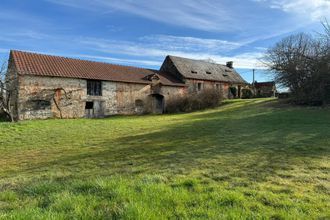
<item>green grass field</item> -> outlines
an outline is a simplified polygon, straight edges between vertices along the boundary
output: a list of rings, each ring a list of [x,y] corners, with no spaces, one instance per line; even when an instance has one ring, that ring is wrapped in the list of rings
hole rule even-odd
[[[256,99],[228,101],[220,108],[187,114],[134,116],[118,116],[105,119],[96,119],[27,121],[14,124],[8,123],[0,123],[0,219],[207,219],[330,219],[330,109],[291,107],[283,107],[271,99]]]

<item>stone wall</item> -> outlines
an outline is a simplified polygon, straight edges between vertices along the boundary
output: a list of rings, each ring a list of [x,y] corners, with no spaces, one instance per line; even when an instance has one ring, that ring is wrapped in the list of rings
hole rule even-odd
[[[269,85],[263,85],[259,86],[256,86],[255,91],[255,96],[260,97],[271,97],[275,96],[276,89],[275,86]]]
[[[86,97],[86,80],[66,78],[52,77],[23,76],[19,76],[18,99],[18,119],[23,120],[39,118],[39,119],[52,118],[79,118],[84,116],[85,112],[84,108],[86,103],[82,100]]]
[[[53,77],[48,77],[28,76],[19,76],[18,97],[17,103],[18,105],[18,120],[54,118],[70,118],[93,117],[103,117],[118,114],[140,114],[153,112],[152,105],[152,96],[153,92],[150,85],[146,84],[124,83],[118,82],[102,81],[102,96],[91,96],[87,95],[87,80],[80,79]],[[165,86],[161,86],[157,93],[164,97],[164,107],[169,99],[179,96],[184,95],[186,91],[185,87]],[[93,102],[93,109],[85,109],[86,102]]]
[[[190,93],[198,92],[198,83],[201,83],[202,89],[201,87],[202,90],[209,89],[215,89],[219,91],[222,97],[226,99],[235,98],[240,98],[240,97],[242,94],[241,90],[247,86],[245,85],[226,82],[211,81],[205,80],[190,79],[186,79],[186,84],[188,87],[189,94]],[[230,87],[235,87],[237,90],[237,96],[235,97],[234,98],[230,91]],[[240,89],[240,93],[239,91]]]
[[[189,93],[199,92],[198,91],[198,83],[201,83],[201,90],[207,90],[214,89],[218,90],[222,97],[227,98],[228,98],[228,96],[229,84],[227,83],[214,81],[210,81],[191,79],[187,79],[186,81],[186,85],[187,83]]]

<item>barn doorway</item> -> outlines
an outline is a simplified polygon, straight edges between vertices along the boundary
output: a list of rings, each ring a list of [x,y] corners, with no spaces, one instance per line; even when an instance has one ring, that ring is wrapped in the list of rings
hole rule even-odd
[[[104,106],[104,102],[102,101],[86,101],[85,106],[85,117],[88,118],[100,118],[104,117],[104,110],[103,112]]]
[[[164,96],[159,94],[152,94],[151,97],[151,107],[152,113],[158,114],[162,114],[164,111]]]

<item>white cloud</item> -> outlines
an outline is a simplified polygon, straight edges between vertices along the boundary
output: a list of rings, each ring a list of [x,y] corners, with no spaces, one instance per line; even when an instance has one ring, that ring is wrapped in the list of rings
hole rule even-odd
[[[156,66],[160,66],[162,63],[158,61],[147,60],[127,59],[117,58],[105,56],[99,56],[89,55],[80,54],[76,55],[72,55],[72,57],[75,57],[84,58],[96,60],[108,62],[119,63],[125,65],[137,65]]]
[[[100,52],[107,53],[114,53],[135,56],[160,57],[163,57],[169,54],[185,56],[185,54],[203,54],[206,52],[209,54],[218,54],[222,52],[227,52],[234,48],[237,48],[239,44],[233,42],[231,43],[224,41],[219,40],[196,38],[169,36],[164,35],[158,36],[152,35],[154,36],[147,36],[140,38],[138,42],[126,41],[110,40],[95,38],[83,38],[77,42],[83,45],[88,49]],[[202,43],[200,42],[205,41]]]
[[[68,7],[83,8],[89,10],[98,10],[104,12],[102,13],[119,11],[137,15],[152,20],[167,24],[186,27],[194,29],[209,31],[233,31],[239,29],[238,25],[239,20],[235,19],[234,9],[228,6],[226,2],[220,2],[208,0],[203,1],[197,0],[165,0],[167,1],[159,0],[152,0],[154,1],[146,0],[135,1],[129,0],[114,0],[110,1],[106,0],[58,0],[44,0],[56,4],[60,4]]]
[[[205,42],[200,44],[199,41],[203,41],[203,39],[197,38],[192,38],[160,35],[160,39],[154,36],[141,38],[139,42],[122,41],[118,41],[90,38],[82,39],[78,42],[89,50],[93,50],[94,52],[108,54],[118,54],[137,57],[146,57],[152,61],[157,59],[156,63],[162,61],[166,55],[171,55],[203,60],[207,59],[211,59],[223,64],[230,60],[234,61],[236,67],[245,68],[261,68],[258,58],[262,56],[262,52],[244,53],[233,56],[223,56],[221,52],[227,52],[232,49],[233,45],[235,47],[241,44],[237,43],[210,39],[205,39]],[[162,38],[167,38],[172,41],[171,46],[166,46],[168,42],[160,43]],[[227,48],[224,50],[216,50],[212,49],[212,44],[216,48],[222,47]],[[174,41],[178,39],[178,42]]]
[[[286,13],[299,15],[312,21],[318,21],[323,18],[329,18],[330,14],[330,1],[328,0],[255,0],[255,1],[268,3],[271,8],[283,10]]]
[[[164,24],[211,32],[216,32],[225,33],[238,39],[244,39],[250,42],[267,39],[295,31],[306,26],[323,16],[328,16],[329,6],[329,0],[251,0],[247,1],[231,0],[223,0],[219,1],[207,0],[202,1],[198,0],[165,0],[135,0],[137,1],[128,0],[44,0],[46,1],[62,5],[66,7],[74,7],[79,9],[83,8],[99,15],[105,16],[109,13],[116,15],[117,12],[132,14],[151,20],[160,22],[159,25]],[[274,13],[275,9],[284,12],[280,15]],[[227,45],[231,47],[236,45]],[[276,16],[275,20],[273,16]]]
[[[200,50],[219,51],[217,52],[233,50],[238,48],[242,46],[242,43],[236,42],[232,42],[224,40],[214,39],[201,38],[191,37],[187,37],[167,35],[154,35],[150,36],[146,36],[139,39],[142,40],[146,42],[152,42],[158,46],[163,47],[165,47],[169,49],[182,50],[196,50],[196,51]]]

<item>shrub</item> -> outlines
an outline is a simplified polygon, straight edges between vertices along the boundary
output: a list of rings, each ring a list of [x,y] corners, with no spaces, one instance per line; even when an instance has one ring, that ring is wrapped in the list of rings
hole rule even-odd
[[[169,113],[184,112],[188,112],[210,108],[215,107],[219,105],[222,99],[222,98],[219,92],[215,90],[205,90],[201,92],[196,94],[190,94],[182,97],[178,97],[168,101],[166,105],[165,113]]]
[[[286,99],[290,97],[290,94],[287,92],[280,92],[282,93],[278,93],[277,96],[279,99]]]
[[[251,89],[242,89],[242,94],[241,98],[244,99],[249,99],[253,97],[253,93],[252,93]]]

